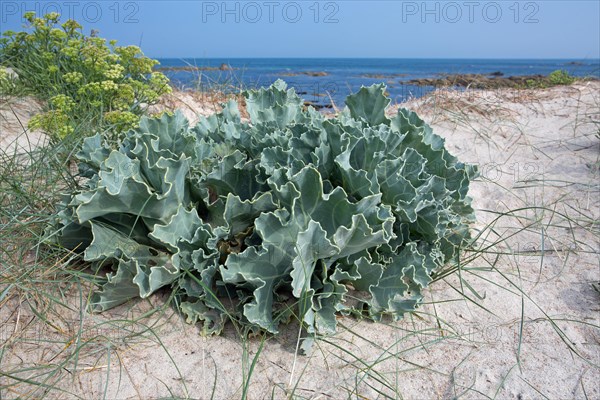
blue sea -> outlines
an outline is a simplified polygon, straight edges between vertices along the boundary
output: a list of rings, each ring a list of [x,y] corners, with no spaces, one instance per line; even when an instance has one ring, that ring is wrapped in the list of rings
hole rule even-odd
[[[546,75],[558,69],[566,70],[573,76],[592,76],[600,79],[600,60],[580,59],[388,59],[356,58],[349,59],[335,58],[226,58],[220,59],[196,58],[186,59],[158,59],[162,67],[180,67],[187,66],[217,68],[217,70],[186,71],[163,71],[177,86],[194,89],[220,88],[225,91],[229,88],[251,88],[270,85],[278,79],[283,79],[291,86],[306,100],[318,105],[330,104],[332,99],[337,105],[342,105],[346,95],[357,91],[360,87],[382,82],[386,84],[390,96],[394,102],[400,102],[411,97],[419,97],[429,92],[435,88],[406,84],[410,79],[431,78],[444,74],[470,73],[485,74],[500,72],[506,77],[511,76],[542,74]],[[233,70],[218,70],[222,64],[230,66]],[[325,73],[324,76],[313,76],[309,73]]]

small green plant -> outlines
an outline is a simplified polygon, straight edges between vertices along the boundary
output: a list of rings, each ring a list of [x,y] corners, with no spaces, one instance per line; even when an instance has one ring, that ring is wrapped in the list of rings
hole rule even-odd
[[[572,84],[575,80],[576,79],[567,72],[568,71],[562,70],[556,70],[554,71],[548,75],[548,80],[551,86],[552,85],[567,85]]]
[[[470,181],[476,176],[476,168],[461,163],[444,149],[444,142],[415,114],[402,109],[390,120],[384,113],[391,100],[385,97],[383,84],[365,88],[346,99],[347,109],[336,118],[326,118],[312,108],[304,109],[302,100],[280,80],[268,89],[245,92],[249,123],[242,121],[237,104],[231,100],[220,113],[204,118],[192,129],[180,113],[152,119],[143,117],[138,128],[127,132],[121,146],[115,147],[98,135],[85,139],[79,156],[81,175],[88,179],[83,188],[65,198],[52,232],[59,245],[82,252],[98,274],[110,270],[102,282],[102,289],[91,298],[94,309],[103,311],[135,297],[145,298],[163,286],[175,291],[176,303],[190,322],[202,321],[206,333],[221,332],[226,316],[252,328],[276,333],[278,324],[295,314],[309,332],[335,333],[337,312],[364,314],[376,320],[387,314],[397,319],[414,310],[424,297],[421,292],[432,280],[432,274],[446,264],[457,262],[461,247],[467,245],[473,213],[467,193]],[[359,305],[349,306],[345,301],[349,286],[362,293]],[[225,308],[220,299],[234,299],[235,308]]]
[[[525,83],[525,87],[528,89],[536,89],[543,88],[547,87],[544,83],[539,80],[531,79],[527,79]]]
[[[16,80],[14,75],[8,70],[4,67],[0,65],[0,94],[11,94],[15,91],[16,87]]]
[[[116,41],[110,41],[108,46],[105,39],[94,36],[84,36],[79,25],[75,20],[69,20],[59,26],[59,13],[50,13],[38,19],[32,11],[24,15],[30,26],[31,32],[6,32],[0,42],[0,64],[12,68],[18,76],[19,83],[30,88],[35,95],[48,102],[48,111],[36,116],[30,122],[30,128],[44,130],[54,138],[62,138],[78,129],[84,134],[108,128],[119,133],[136,126],[148,105],[155,103],[161,95],[171,91],[167,78],[161,73],[151,71],[158,62],[144,56],[137,46],[116,47]],[[0,76],[0,90],[3,90],[3,81]]]

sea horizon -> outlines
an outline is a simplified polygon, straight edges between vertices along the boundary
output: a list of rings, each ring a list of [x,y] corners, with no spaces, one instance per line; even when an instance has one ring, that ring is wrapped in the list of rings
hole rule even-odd
[[[278,57],[274,58],[260,57],[189,57],[185,58],[158,58],[162,70],[176,86],[187,88],[202,90],[208,87],[223,86],[251,88],[270,85],[278,79],[283,79],[310,103],[319,106],[331,105],[331,101],[341,105],[346,96],[362,87],[378,83],[386,83],[387,90],[394,102],[401,102],[409,98],[420,97],[432,91],[436,87],[411,84],[411,80],[432,78],[449,74],[474,74],[510,77],[515,76],[547,75],[557,70],[564,70],[576,78],[589,76],[600,78],[600,59],[554,58],[534,58],[528,59],[512,58],[359,58],[341,58],[337,57],[323,58]]]
[[[533,58],[511,57],[477,57],[473,58],[469,57],[358,57],[320,57],[316,56],[304,57],[269,57],[261,56],[255,57],[233,56],[212,57],[198,56],[182,56],[184,57],[174,56],[164,57],[147,54],[147,56],[158,60],[163,59],[245,59],[320,59],[329,59],[333,60],[342,59],[350,59],[373,60],[379,59],[398,60],[592,60],[600,62],[600,58],[590,58],[586,57],[574,58],[567,57],[541,58],[531,57]]]

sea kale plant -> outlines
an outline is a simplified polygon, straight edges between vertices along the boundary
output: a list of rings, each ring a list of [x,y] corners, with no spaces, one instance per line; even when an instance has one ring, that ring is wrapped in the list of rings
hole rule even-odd
[[[138,128],[129,131],[118,148],[113,148],[98,135],[86,139],[79,155],[81,176],[87,179],[81,189],[67,197],[57,217],[53,236],[61,245],[81,252],[102,280],[102,288],[90,299],[95,310],[103,311],[137,297],[146,298],[162,287],[174,292],[175,303],[191,323],[201,321],[204,333],[219,333],[228,317],[248,327],[277,333],[279,323],[295,315],[310,333],[328,334],[336,331],[336,313],[354,313],[378,320],[385,314],[397,319],[414,310],[436,271],[446,264],[456,262],[460,249],[469,242],[468,223],[474,218],[467,191],[477,169],[459,162],[444,149],[444,142],[417,115],[402,108],[391,120],[384,114],[390,100],[385,97],[383,84],[364,88],[346,99],[347,108],[335,118],[328,118],[309,107],[281,80],[269,88],[245,92],[249,122],[243,119],[234,100],[224,105],[223,111],[203,119],[192,128],[180,112],[155,119],[143,117]],[[354,302],[346,301],[351,289]]]
[[[45,130],[54,139],[61,139],[79,129],[81,134],[86,135],[95,130],[108,128],[118,133],[136,126],[149,105],[155,103],[161,95],[171,91],[167,78],[161,73],[151,71],[158,61],[145,57],[138,46],[117,46],[115,41],[109,42],[93,33],[89,36],[83,35],[81,25],[71,19],[59,25],[60,14],[51,12],[43,17],[36,17],[34,11],[24,14],[29,30],[20,32],[6,31],[0,41],[0,64],[13,70],[19,77],[18,81],[35,95],[48,103],[46,111],[33,117],[28,128]],[[6,90],[7,83],[1,69],[0,74],[0,94]]]

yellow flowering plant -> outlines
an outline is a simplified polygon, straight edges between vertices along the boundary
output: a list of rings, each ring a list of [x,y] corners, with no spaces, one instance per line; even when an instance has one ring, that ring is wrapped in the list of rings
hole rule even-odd
[[[56,13],[47,14],[42,18],[36,17],[35,13],[29,12],[24,15],[29,24],[27,32],[6,31],[0,41],[0,66],[9,67],[19,76],[18,82],[42,99],[48,101],[46,112],[31,121],[30,128],[45,130],[56,140],[74,132],[87,136],[98,130],[121,133],[138,125],[140,116],[144,114],[148,106],[157,102],[160,96],[171,91],[168,79],[163,74],[151,71],[158,61],[145,57],[138,46],[118,46],[114,40],[108,41],[95,35],[87,36],[82,33],[82,26],[72,19],[60,24],[60,15]],[[4,91],[5,75],[0,73],[0,91]]]
[[[14,75],[13,77],[6,68],[0,65],[0,93],[8,93],[12,92],[15,86],[15,82]]]

